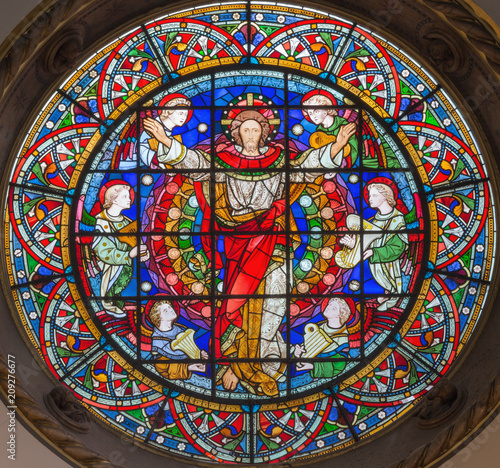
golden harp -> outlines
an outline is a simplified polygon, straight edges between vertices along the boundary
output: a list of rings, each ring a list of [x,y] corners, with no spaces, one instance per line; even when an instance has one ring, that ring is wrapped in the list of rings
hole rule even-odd
[[[305,326],[304,341],[304,346],[306,351],[302,357],[307,358],[313,358],[320,354],[323,350],[330,346],[334,341],[322,330],[315,324],[308,324]]]
[[[335,143],[336,141],[336,136],[327,134],[324,132],[318,131],[311,134],[311,135],[309,139],[309,145],[313,148],[317,149],[327,145],[330,143]]]
[[[172,341],[171,346],[172,350],[180,350],[184,352],[189,358],[194,359],[200,359],[201,354],[200,350],[195,343],[194,338],[194,330],[188,329],[183,332],[177,335],[177,337]]]
[[[129,224],[118,231],[117,230],[119,240],[133,248],[137,245],[137,221],[134,221]],[[136,235],[130,235],[134,233]]]
[[[355,244],[352,249],[344,245],[343,250],[336,252],[335,259],[338,266],[344,269],[350,269],[357,265],[361,260],[362,256],[361,245],[361,236],[358,234],[351,234],[355,239]],[[380,228],[365,220],[363,220],[363,227],[364,231],[363,240],[363,248],[365,249],[369,247],[373,241],[383,236]],[[347,216],[346,223],[348,230],[360,230],[360,217],[356,214],[351,214]]]

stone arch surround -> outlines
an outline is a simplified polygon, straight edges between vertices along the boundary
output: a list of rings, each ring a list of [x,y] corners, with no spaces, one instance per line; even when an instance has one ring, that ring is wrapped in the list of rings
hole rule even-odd
[[[442,58],[443,42],[449,41],[466,56],[445,62],[445,69],[440,72],[454,82],[458,96],[465,96],[484,135],[484,144],[496,149],[500,138],[492,124],[496,120],[498,89],[495,84],[499,67],[496,35],[492,35],[492,27],[471,17],[470,9],[459,2],[400,2],[405,12],[412,12],[404,17],[414,26],[392,25],[404,13],[394,14],[384,1],[378,14],[373,14],[379,2],[342,2],[343,13],[347,16],[353,15],[348,9],[351,3],[357,7],[359,16],[373,27],[373,20],[383,22],[385,35],[388,31],[414,50],[424,46],[436,50],[437,58]],[[68,44],[69,51],[80,48],[84,50],[106,31],[113,28],[99,20],[100,9],[110,7],[113,2],[95,2],[87,2],[85,15],[78,7],[78,2],[58,2],[49,15],[42,13],[29,30],[12,43],[13,53],[6,55],[0,65],[2,96],[0,115],[5,132],[2,142],[3,155],[13,145],[24,116],[61,70],[55,65],[42,65],[58,52],[43,50],[55,40]],[[454,382],[466,388],[469,394],[467,405],[474,405],[475,399],[490,395],[485,411],[476,413],[476,417],[470,416],[464,435],[472,431],[474,426],[486,419],[477,420],[477,415],[494,414],[498,401],[498,384],[488,387],[498,368],[498,349],[494,339],[499,322],[494,311],[483,322],[483,332],[452,378]],[[412,450],[416,450],[405,466],[419,466],[409,464],[413,458],[427,466],[434,449],[418,452],[418,448],[429,443],[444,428],[416,435],[415,428],[410,419],[401,424],[397,435],[390,433],[350,454],[341,455],[336,461],[341,465],[369,459],[377,443],[386,448],[380,451],[380,466],[387,466],[392,462],[405,459]],[[52,422],[44,434],[67,448],[75,460],[85,452],[87,458],[79,458],[90,466],[109,466],[106,461],[88,452],[77,443],[60,436]],[[41,391],[34,392],[35,387],[42,388],[44,393],[52,387],[52,383],[42,374],[35,384],[28,378],[25,387],[29,395],[35,395],[35,401],[27,397],[23,413],[41,426],[41,414],[35,417],[37,401],[41,406]],[[135,18],[158,5],[153,2],[128,7],[125,2],[120,2],[121,7],[114,24],[117,28],[126,23],[128,18]],[[435,24],[446,30],[449,36],[437,38],[439,42],[435,49],[429,45],[436,37],[425,31],[425,24]],[[92,438],[80,437],[86,446],[103,453],[99,445],[93,446],[91,442],[107,432],[95,424]],[[388,452],[386,443],[400,445],[400,438],[405,440],[397,457],[393,450],[391,460],[381,460]],[[13,345],[14,336],[2,339],[2,352]],[[2,334],[16,335],[13,323],[6,323]],[[28,350],[15,348],[20,359],[31,360]],[[31,83],[30,93],[25,93],[23,102],[19,97],[25,83]],[[449,428],[459,441],[459,424]],[[133,456],[140,460],[139,452],[146,456],[144,451],[136,451]],[[454,448],[449,441],[440,448]],[[182,8],[183,2],[173,5],[174,9]],[[320,2],[315,3],[320,8],[328,8]],[[71,59],[71,53],[65,53],[65,60]],[[472,43],[477,49],[468,50]],[[443,63],[436,63],[437,68],[443,67]],[[42,7],[48,8],[49,2],[45,2]],[[55,21],[59,24],[57,28],[52,27]]]

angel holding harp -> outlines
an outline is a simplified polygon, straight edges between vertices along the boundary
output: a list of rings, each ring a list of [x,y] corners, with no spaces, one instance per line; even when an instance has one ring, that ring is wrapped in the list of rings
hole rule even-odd
[[[368,260],[370,270],[375,280],[384,290],[386,294],[401,294],[403,290],[403,277],[401,265],[401,258],[408,247],[408,234],[396,232],[406,229],[404,214],[397,208],[397,189],[393,181],[385,177],[378,177],[371,180],[365,188],[365,198],[371,208],[376,209],[378,213],[365,225],[370,226],[372,231],[380,231],[379,235],[367,234],[364,243],[363,260]],[[358,234],[346,234],[338,241],[348,249],[355,249],[359,244]],[[387,310],[397,304],[399,297],[380,296],[378,300],[380,310]]]
[[[195,342],[193,336],[195,332],[191,329],[187,329],[176,322],[179,316],[177,304],[164,300],[155,302],[149,313],[149,319],[153,326],[152,341],[152,353],[159,356],[159,360],[169,362],[160,362],[155,365],[156,370],[163,376],[168,379],[174,379],[185,380],[190,378],[193,371],[202,373],[206,372],[206,364],[202,363],[176,363],[175,360],[194,359],[208,359],[208,353],[203,350],[200,351]]]
[[[145,245],[137,246],[137,239],[135,235],[126,235],[137,231],[136,223],[121,212],[131,208],[134,198],[134,191],[129,184],[121,180],[113,180],[103,185],[100,191],[100,199],[103,210],[95,216],[95,229],[99,235],[93,237],[92,249],[97,258],[97,264],[102,274],[100,288],[100,297],[112,297],[119,296],[130,283],[133,273],[133,260],[139,255],[141,261],[149,260],[149,253]],[[122,309],[124,301],[114,301],[103,299],[102,304],[104,309],[107,313],[116,317],[125,317],[126,313]],[[121,235],[105,235],[107,234],[123,234]]]

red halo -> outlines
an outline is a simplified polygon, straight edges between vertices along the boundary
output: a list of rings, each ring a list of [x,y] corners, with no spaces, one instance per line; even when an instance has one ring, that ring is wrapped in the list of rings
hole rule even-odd
[[[331,101],[333,106],[337,106],[338,102],[330,92],[323,90],[312,90],[304,95],[301,101],[301,105],[302,105],[307,101],[313,97],[319,95],[325,96],[326,97]],[[302,112],[305,118],[310,122],[311,122],[307,113],[303,108]]]
[[[330,300],[334,298],[344,299],[347,303],[351,312],[351,314],[350,319],[356,310],[354,300],[348,297],[334,296],[329,298],[324,299],[322,304],[321,305],[321,312],[324,312]]]
[[[221,121],[222,131],[228,140],[233,141],[232,136],[229,135],[232,122],[240,113],[248,110],[248,97],[251,93],[253,97],[252,110],[259,113],[268,121],[270,129],[268,137],[268,140],[272,140],[278,132],[280,125],[281,118],[279,114],[274,112],[273,109],[265,99],[266,98],[261,99],[255,96],[256,93],[249,92],[239,97],[240,101],[233,100],[231,105],[232,105],[227,114],[227,118],[223,118],[226,122],[223,125]],[[269,121],[274,119],[279,120],[274,125]]]
[[[364,197],[365,201],[369,206],[369,196],[368,187],[374,183],[378,183],[386,185],[390,187],[393,192],[395,200],[398,201],[398,190],[396,184],[390,179],[386,177],[377,177],[375,178],[370,180],[366,185],[364,189]]]
[[[101,188],[99,192],[99,199],[101,204],[104,205],[104,199],[107,189],[115,185],[125,185],[130,187],[130,192],[131,204],[135,203],[134,202],[135,197],[135,193],[132,187],[129,183],[122,180],[112,180],[107,182],[101,187]]]
[[[158,107],[162,107],[167,106],[168,103],[173,100],[179,98],[184,99],[190,102],[190,101],[185,95],[178,93],[173,93],[168,95],[161,100]],[[185,125],[191,118],[193,113],[193,109],[189,109],[188,116],[186,120]]]
[[[253,104],[254,108],[252,110],[256,111],[269,121],[270,120],[276,118],[276,116],[271,107],[263,100],[254,97]],[[246,97],[236,103],[236,105],[231,108],[228,113],[227,119],[232,121],[242,112],[247,111],[248,99],[248,94],[252,93],[247,93]],[[269,123],[270,129],[270,136],[272,135],[275,129],[276,125]],[[231,124],[227,125],[222,125],[223,129],[225,130],[230,128]]]

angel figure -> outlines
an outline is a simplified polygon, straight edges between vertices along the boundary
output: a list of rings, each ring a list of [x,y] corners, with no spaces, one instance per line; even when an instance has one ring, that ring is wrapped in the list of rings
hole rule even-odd
[[[391,329],[401,317],[402,309],[394,308],[387,310],[379,310],[379,304],[376,299],[368,299],[364,301],[364,317],[361,321],[360,304],[356,305],[354,301],[347,297],[333,297],[323,301],[321,305],[321,313],[325,320],[317,324],[311,323],[305,325],[304,344],[296,344],[292,354],[299,360],[296,367],[299,372],[309,370],[312,378],[332,378],[340,374],[346,367],[348,357],[355,357],[359,354],[362,343],[368,343],[374,336]],[[333,358],[330,360],[324,359],[313,362],[300,362],[301,358],[305,360],[316,358]]]
[[[193,111],[188,108],[191,104],[188,98],[182,94],[176,93],[168,95],[160,101],[159,106],[164,108],[160,110],[145,110],[146,118],[150,118],[160,126],[167,136],[182,142],[181,135],[173,135],[173,130],[177,127],[182,127],[189,121],[192,115]],[[117,147],[115,156],[119,158],[112,164],[119,169],[126,170],[137,169],[137,148],[135,144],[137,132],[135,114],[130,120],[128,124],[122,132],[121,138],[124,143],[124,147]],[[158,162],[157,155],[159,142],[152,133],[147,131],[142,124],[142,119],[140,119],[139,155],[142,165],[155,168],[165,168],[164,164]]]
[[[176,379],[185,380],[191,378],[191,372],[206,372],[206,364],[202,363],[176,363],[171,361],[188,359],[193,356],[189,356],[182,350],[175,346],[176,340],[188,330],[180,324],[176,323],[179,313],[169,301],[164,300],[155,302],[149,313],[149,319],[153,325],[152,342],[152,353],[160,356],[159,360],[170,361],[158,363],[155,366],[158,372],[167,379]],[[195,352],[200,354],[201,359],[208,359],[208,354],[205,350],[199,351],[193,341],[190,346]]]
[[[321,312],[325,320],[319,324],[317,333],[321,334],[329,343],[320,353],[313,357],[325,358],[329,357],[334,358],[345,358],[348,345],[348,337],[347,324],[350,318],[354,316],[353,312],[354,306],[353,301],[338,297],[335,297],[323,302]],[[296,365],[298,371],[310,370],[312,378],[331,378],[337,375],[345,369],[346,365],[346,361],[339,360],[300,363]],[[304,344],[295,344],[294,355],[297,358],[308,354],[307,342]]]
[[[364,245],[363,260],[368,260],[371,272],[376,282],[384,289],[386,294],[401,294],[403,290],[403,280],[400,259],[408,246],[408,234],[396,232],[406,229],[405,217],[396,207],[397,205],[395,193],[396,189],[393,183],[389,179],[381,177],[370,181],[366,188],[368,195],[368,202],[371,208],[377,209],[376,215],[369,220],[373,225],[385,232],[378,238]],[[380,296],[378,300],[380,310],[387,310],[397,304],[399,297]],[[356,246],[356,235],[345,235],[338,241],[352,250]]]
[[[310,146],[317,148],[331,142],[340,141],[345,142],[343,149],[343,156],[346,161],[351,167],[357,159],[358,153],[358,142],[357,135],[351,131],[357,125],[353,122],[349,122],[344,118],[339,115],[338,110],[333,107],[337,105],[336,99],[329,93],[323,90],[313,90],[305,95],[302,100],[301,104],[305,106],[303,113],[307,120],[317,125],[317,131],[310,136]],[[316,108],[309,108],[306,106],[319,106]],[[330,109],[324,106],[332,106]]]
[[[133,270],[133,259],[140,255],[140,260],[145,261],[149,259],[149,253],[146,245],[136,246],[136,237],[130,236],[120,237],[112,234],[123,232],[133,221],[121,212],[130,208],[132,204],[134,191],[130,185],[123,181],[112,181],[101,188],[103,210],[96,217],[95,229],[99,235],[94,236],[92,248],[98,260],[97,264],[102,274],[100,288],[100,297],[111,298],[101,300],[104,310],[115,317],[125,317],[126,313],[122,309],[124,302],[120,300],[114,301],[110,299],[119,296],[131,281]]]

